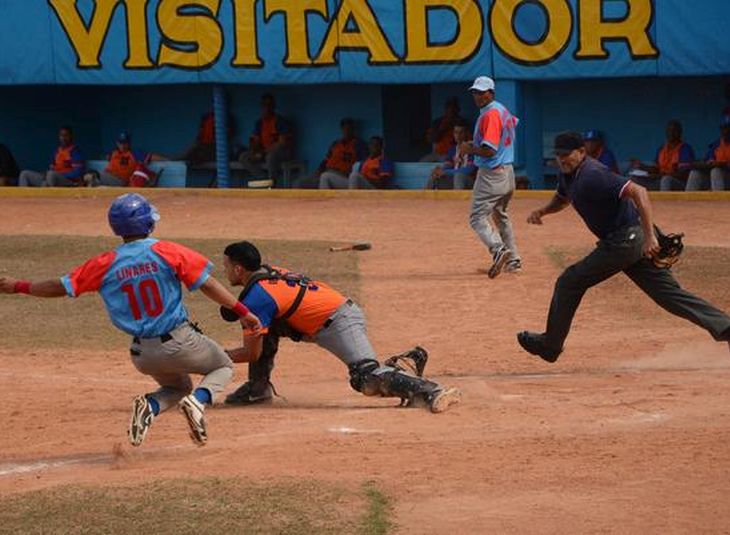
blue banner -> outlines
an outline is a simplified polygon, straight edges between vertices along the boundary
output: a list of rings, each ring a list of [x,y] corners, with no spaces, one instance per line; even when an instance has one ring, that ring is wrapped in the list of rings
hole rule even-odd
[[[0,57],[0,84],[142,84],[187,83],[313,84],[322,83],[426,83],[469,80],[483,73],[501,79],[524,79],[725,74],[730,72],[730,4],[725,0],[704,0],[701,7],[683,0],[0,0],[0,37],[3,53]]]

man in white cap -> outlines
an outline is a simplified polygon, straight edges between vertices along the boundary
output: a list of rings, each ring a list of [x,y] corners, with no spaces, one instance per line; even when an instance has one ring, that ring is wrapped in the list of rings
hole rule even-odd
[[[513,272],[521,271],[521,261],[516,248],[512,226],[507,210],[515,188],[515,178],[513,166],[516,129],[518,121],[505,106],[495,100],[495,85],[492,79],[485,76],[477,78],[469,89],[480,112],[475,128],[472,142],[464,142],[461,146],[461,154],[473,154],[478,170],[473,190],[470,225],[492,254],[492,263],[487,272],[490,279],[498,276],[502,271]],[[493,216],[499,230],[493,228],[489,220]]]

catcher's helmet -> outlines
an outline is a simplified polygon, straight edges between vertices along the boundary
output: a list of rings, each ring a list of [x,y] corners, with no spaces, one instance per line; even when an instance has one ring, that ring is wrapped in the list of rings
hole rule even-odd
[[[159,221],[160,217],[155,207],[144,197],[136,193],[129,193],[117,197],[113,202],[109,210],[108,216],[109,224],[116,235],[123,236],[132,236],[149,235],[154,229],[155,223]]]

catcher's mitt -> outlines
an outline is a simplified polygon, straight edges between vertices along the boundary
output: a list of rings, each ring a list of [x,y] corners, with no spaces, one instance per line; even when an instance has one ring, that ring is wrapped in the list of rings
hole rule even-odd
[[[655,265],[660,268],[669,268],[677,262],[683,250],[683,243],[682,239],[685,234],[665,234],[656,226],[653,227],[659,244],[660,250],[656,253],[652,255],[652,260]]]
[[[383,365],[395,368],[399,370],[412,373],[419,377],[422,377],[428,358],[428,354],[425,349],[417,346],[415,348],[400,354],[388,358]]]

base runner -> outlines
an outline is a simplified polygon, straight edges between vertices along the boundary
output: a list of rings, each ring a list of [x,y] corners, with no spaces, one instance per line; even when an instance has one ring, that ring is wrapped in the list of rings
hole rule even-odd
[[[401,399],[402,404],[424,406],[437,413],[447,410],[449,406],[460,401],[461,394],[457,389],[444,387],[422,377],[428,358],[426,351],[419,347],[390,358],[381,366],[367,336],[365,316],[358,305],[324,283],[282,269],[263,265],[259,251],[252,243],[244,241],[229,245],[224,252],[224,264],[227,278],[232,285],[244,287],[238,299],[261,320],[263,336],[244,330],[244,347],[228,351],[233,361],[249,363],[249,380],[226,398],[226,404],[249,404],[271,400],[274,392],[270,380],[280,337],[288,337],[296,341],[313,342],[336,356],[348,366],[351,388],[368,396],[396,397]],[[231,321],[236,319],[228,309],[221,309],[224,319]]]
[[[221,347],[190,324],[187,311],[182,302],[182,283],[191,291],[199,289],[210,299],[227,308],[247,329],[260,330],[260,321],[241,304],[210,274],[213,266],[207,258],[179,244],[149,238],[159,218],[157,210],[139,194],[126,194],[117,198],[110,207],[108,218],[113,232],[125,242],[113,251],[96,256],[61,278],[37,282],[0,277],[0,293],[18,293],[41,297],[75,297],[88,292],[100,292],[113,325],[133,337],[130,350],[133,365],[142,373],[153,377],[161,385],[157,391],[135,397],[128,434],[131,445],[138,446],[142,443],[155,417],[177,404],[189,424],[191,439],[202,446],[208,440],[203,406],[212,403],[215,395],[222,391],[232,377],[232,363]],[[204,375],[195,391],[189,374]]]

